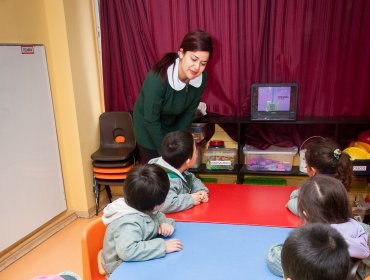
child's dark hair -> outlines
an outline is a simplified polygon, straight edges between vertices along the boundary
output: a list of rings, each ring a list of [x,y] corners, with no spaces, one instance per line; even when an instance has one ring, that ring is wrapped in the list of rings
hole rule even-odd
[[[127,204],[133,208],[142,212],[147,212],[153,210],[155,206],[160,205],[164,202],[169,190],[170,186],[169,179],[166,172],[160,167],[156,165],[150,164],[145,164],[145,165],[134,167],[129,173],[124,183],[124,197]]]
[[[205,51],[209,52],[209,58],[211,58],[213,51],[212,37],[208,32],[201,30],[196,30],[186,34],[180,46],[184,53],[188,51]],[[178,52],[169,52],[162,57],[152,68],[153,72],[161,75],[162,80],[164,80],[166,76],[168,67],[173,64],[178,57]]]
[[[348,251],[348,246],[344,239],[337,230],[328,225],[316,223],[312,223],[296,229],[291,233],[284,243],[281,254],[281,260],[285,278],[304,280],[347,280],[350,269],[350,257]]]
[[[192,158],[194,150],[194,141],[193,137],[191,133],[187,131],[174,131],[176,132],[171,132],[166,135],[163,139],[161,146],[161,154],[163,159],[172,166],[177,169],[183,165],[188,159]]]
[[[344,185],[347,190],[349,190],[351,184],[353,172],[352,170],[352,166],[349,155],[345,153],[341,152],[340,147],[336,142],[330,139],[322,138],[317,138],[308,143],[306,148],[307,148],[305,155],[306,162],[308,166],[314,168],[321,174],[331,175],[340,180]]]
[[[304,182],[300,189],[298,199],[298,210],[299,216],[308,222],[311,223],[319,222],[327,224],[336,224],[346,222],[352,217],[352,214],[347,192],[343,184],[339,180],[327,175],[320,175],[320,174],[309,178],[310,179]]]

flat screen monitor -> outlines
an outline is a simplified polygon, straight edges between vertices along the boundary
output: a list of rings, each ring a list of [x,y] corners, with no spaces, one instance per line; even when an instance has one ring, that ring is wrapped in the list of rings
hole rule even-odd
[[[298,91],[298,83],[271,83],[269,84],[251,84],[251,120],[261,121],[266,120],[296,120],[297,111]]]

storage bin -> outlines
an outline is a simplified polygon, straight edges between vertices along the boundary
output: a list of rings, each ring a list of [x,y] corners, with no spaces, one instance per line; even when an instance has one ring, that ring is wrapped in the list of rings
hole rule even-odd
[[[236,149],[232,148],[213,148],[211,149],[207,149],[207,150],[204,154],[206,165],[206,169],[213,170],[233,170],[235,165],[237,152],[236,154]]]
[[[295,146],[286,148],[271,146],[265,150],[260,150],[254,147],[249,145],[244,145],[243,152],[245,156],[245,162],[247,170],[254,171],[291,171],[294,157],[297,153],[299,149]]]
[[[191,128],[190,126],[190,131],[193,135],[193,137],[196,143],[198,143],[202,141],[204,139],[205,135],[205,129],[206,123],[192,123]]]
[[[202,162],[202,154],[203,148],[201,144],[202,143],[196,143],[197,155],[197,159],[193,166],[191,167],[195,169],[200,167]]]

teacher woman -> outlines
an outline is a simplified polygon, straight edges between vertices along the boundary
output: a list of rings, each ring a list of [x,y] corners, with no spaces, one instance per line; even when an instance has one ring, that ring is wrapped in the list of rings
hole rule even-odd
[[[207,80],[207,75],[204,71],[213,51],[211,35],[203,30],[198,30],[186,34],[181,44],[178,52],[173,52],[165,54],[154,66],[148,74],[142,86],[141,91],[135,104],[133,115],[135,136],[137,141],[141,159],[143,163],[147,163],[151,159],[160,156],[160,148],[162,140],[165,134],[178,130],[185,130],[189,128],[202,96]]]

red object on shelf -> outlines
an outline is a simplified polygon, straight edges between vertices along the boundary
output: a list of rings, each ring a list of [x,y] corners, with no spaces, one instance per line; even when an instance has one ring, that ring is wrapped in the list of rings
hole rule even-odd
[[[358,140],[361,142],[362,142],[366,143],[370,145],[370,130],[366,130],[368,131],[364,131],[358,136]]]
[[[224,141],[220,140],[213,140],[209,142],[209,148],[225,148]]]

